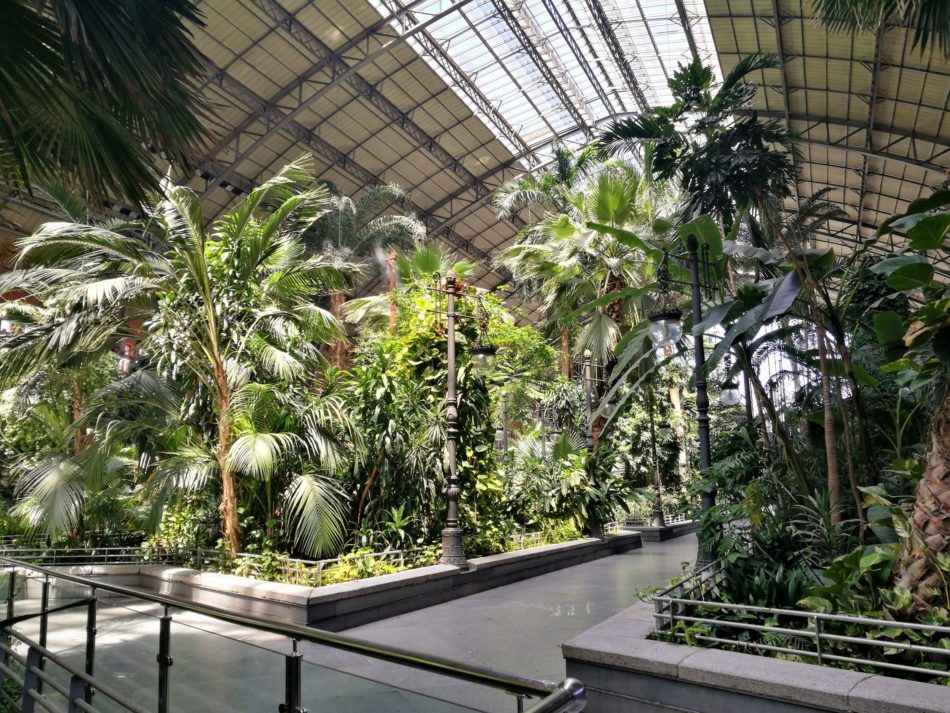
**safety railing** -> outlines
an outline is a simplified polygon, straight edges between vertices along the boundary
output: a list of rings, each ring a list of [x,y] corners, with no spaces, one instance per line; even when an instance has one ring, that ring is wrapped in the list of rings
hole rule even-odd
[[[917,632],[922,640],[946,642],[950,636],[950,628],[909,622],[730,603],[717,600],[724,575],[719,563],[714,562],[653,596],[655,628],[676,640],[698,642],[714,647],[765,654],[779,654],[798,657],[823,665],[868,667],[881,671],[950,679],[950,671],[925,667],[922,663],[936,664],[945,667],[950,663],[950,648],[895,640],[895,634],[901,632]],[[864,648],[865,655],[854,655],[855,647]]]
[[[629,516],[621,522],[623,526],[630,527],[649,527],[652,523],[652,516]],[[664,522],[665,526],[688,523],[693,521],[693,516],[688,513],[680,513],[672,515],[664,514]]]
[[[57,713],[103,713],[92,700],[101,693],[110,703],[108,709],[137,713],[169,711],[172,676],[172,612],[180,611],[284,637],[291,642],[291,653],[284,654],[285,692],[277,709],[283,713],[307,713],[302,704],[302,655],[297,647],[303,641],[479,685],[514,696],[518,713],[578,713],[587,705],[584,685],[573,679],[555,683],[400,648],[385,646],[353,637],[292,624],[241,615],[226,610],[74,575],[8,557],[0,557],[0,568],[7,570],[6,617],[0,624],[5,639],[0,646],[0,697],[22,713],[42,710]],[[109,685],[106,676],[97,673],[95,661],[99,596],[106,593],[161,606],[156,662],[158,683],[157,700],[151,705],[132,700]],[[86,607],[85,652],[82,667],[46,648],[50,614],[79,607]],[[18,614],[15,609],[18,581],[37,580],[41,587],[39,611]],[[73,589],[88,590],[88,595],[50,607],[50,589],[68,582]],[[30,619],[39,619],[39,638],[32,640],[14,627]],[[68,678],[68,686],[48,671],[53,666]],[[5,681],[19,689],[19,699],[11,695]],[[525,701],[538,698],[534,706],[525,710]],[[62,700],[54,700],[48,692],[52,691]],[[25,647],[26,654],[16,650]]]

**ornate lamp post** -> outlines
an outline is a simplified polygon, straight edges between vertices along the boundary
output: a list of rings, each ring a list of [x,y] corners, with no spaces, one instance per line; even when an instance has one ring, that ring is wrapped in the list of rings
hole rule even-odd
[[[445,528],[441,531],[443,552],[439,563],[465,567],[467,563],[463,542],[463,534],[459,522],[459,498],[460,490],[457,469],[458,417],[456,363],[456,322],[455,301],[457,294],[457,281],[454,271],[449,271],[441,288],[446,296],[447,342],[447,383],[445,404],[446,432],[446,452],[449,470],[446,489],[447,511]],[[487,341],[487,314],[480,300],[478,306],[479,338],[471,347],[472,364],[483,375],[493,367],[497,349]]]
[[[657,437],[654,416],[654,394],[652,384],[648,392],[648,401],[651,444],[651,455],[654,480],[654,501],[651,519],[651,526],[659,528],[665,527],[665,517],[662,506],[662,487],[657,452]]]

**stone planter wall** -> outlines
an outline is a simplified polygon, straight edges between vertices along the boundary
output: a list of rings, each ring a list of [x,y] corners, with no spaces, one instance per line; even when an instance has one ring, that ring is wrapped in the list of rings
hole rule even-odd
[[[641,537],[638,533],[626,532],[600,539],[590,538],[473,559],[465,569],[444,565],[417,568],[387,575],[313,588],[307,586],[267,582],[239,576],[158,565],[87,565],[62,568],[69,573],[101,579],[243,614],[315,626],[327,630],[337,631],[419,609],[599,558],[641,547]]]
[[[720,650],[653,641],[646,638],[653,631],[652,604],[643,603],[627,609],[562,646],[568,675],[581,679],[588,689],[589,703],[584,713],[791,713],[950,713],[950,687]]]

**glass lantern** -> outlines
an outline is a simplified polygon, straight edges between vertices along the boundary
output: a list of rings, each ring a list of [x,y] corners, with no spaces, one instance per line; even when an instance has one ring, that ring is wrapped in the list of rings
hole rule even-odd
[[[472,349],[471,354],[472,362],[476,371],[482,376],[485,376],[491,372],[494,367],[496,358],[497,348],[492,345],[475,345]]]
[[[719,397],[720,403],[726,406],[733,406],[739,404],[741,397],[738,385],[735,381],[729,380],[721,385],[721,388]]]
[[[676,310],[655,313],[650,315],[650,323],[649,333],[654,346],[658,348],[672,347],[683,335],[681,321],[682,313]]]

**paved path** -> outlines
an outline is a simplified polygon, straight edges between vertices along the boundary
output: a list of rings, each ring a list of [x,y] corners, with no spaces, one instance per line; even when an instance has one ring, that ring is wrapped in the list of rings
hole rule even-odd
[[[424,609],[348,630],[350,634],[382,643],[410,647],[421,652],[431,653],[542,678],[559,679],[564,678],[564,664],[559,645],[635,603],[636,591],[664,584],[682,571],[681,564],[695,560],[697,541],[693,534],[663,543],[647,544],[641,549],[608,557]]]
[[[643,549],[612,556],[350,630],[348,634],[376,642],[486,665],[498,670],[557,680],[565,676],[560,644],[632,604],[637,591],[664,583],[695,555],[696,537],[688,536],[666,543],[645,545]],[[173,612],[171,710],[177,713],[275,713],[283,693],[283,657],[290,645],[282,638],[186,613]],[[468,710],[513,713],[517,707],[510,696],[470,684],[315,645],[304,644],[304,707],[313,713],[437,713],[453,713]],[[159,606],[125,600],[106,600],[99,605],[96,672],[119,692],[141,702],[145,710],[154,710]],[[81,610],[58,613],[50,617],[49,648],[78,664],[82,661],[85,620]],[[36,639],[36,621],[23,625],[24,633]],[[95,703],[105,712],[113,711],[100,696]]]

